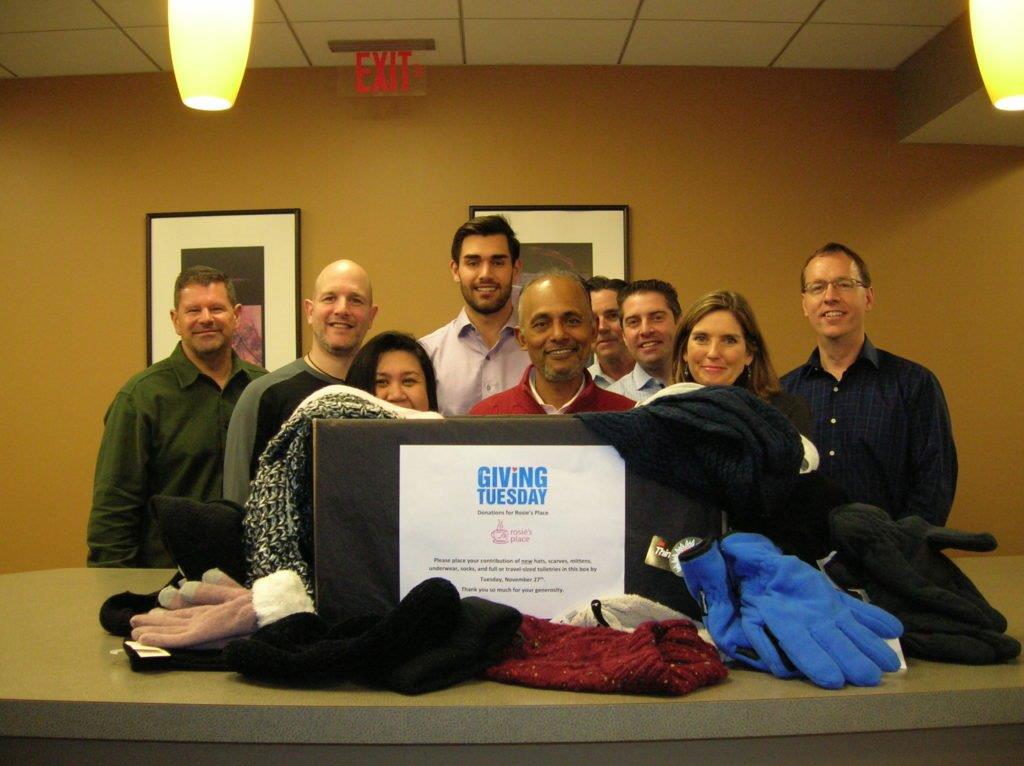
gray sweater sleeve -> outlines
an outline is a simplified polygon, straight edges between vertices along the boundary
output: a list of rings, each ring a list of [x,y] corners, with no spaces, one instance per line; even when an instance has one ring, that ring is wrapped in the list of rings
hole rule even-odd
[[[253,382],[244,390],[232,413],[226,437],[224,464],[223,497],[244,506],[249,492],[250,470],[260,399],[271,382],[269,374]]]

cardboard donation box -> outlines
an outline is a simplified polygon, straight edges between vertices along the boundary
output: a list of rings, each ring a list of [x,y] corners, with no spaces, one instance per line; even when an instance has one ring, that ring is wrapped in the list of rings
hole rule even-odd
[[[327,620],[388,611],[421,580],[441,576],[453,582],[463,596],[474,595],[513,606],[535,616],[550,617],[595,598],[635,592],[695,616],[696,608],[681,579],[670,572],[664,555],[674,542],[686,536],[707,536],[721,532],[720,512],[629,471],[619,454],[574,418],[520,417],[405,421],[316,420],[313,432],[315,578],[317,609]]]

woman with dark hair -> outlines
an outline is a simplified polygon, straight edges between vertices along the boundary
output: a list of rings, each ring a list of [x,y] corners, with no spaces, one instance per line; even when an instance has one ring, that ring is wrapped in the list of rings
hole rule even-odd
[[[423,411],[437,411],[436,376],[428,354],[412,336],[402,332],[388,331],[376,336],[363,345],[353,360],[346,378],[347,385],[366,391],[381,399],[403,407]]]
[[[809,408],[804,400],[781,389],[778,377],[772,365],[767,347],[748,301],[740,293],[720,290],[705,294],[692,304],[683,317],[676,334],[673,355],[674,363],[673,382],[694,382],[704,385],[740,385],[781,410],[799,431],[806,436],[810,435],[811,421]]]

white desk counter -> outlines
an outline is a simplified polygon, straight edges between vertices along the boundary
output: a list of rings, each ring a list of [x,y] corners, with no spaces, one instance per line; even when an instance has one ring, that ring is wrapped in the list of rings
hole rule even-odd
[[[68,569],[0,575],[0,762],[180,764],[322,763],[347,756],[360,763],[418,762],[423,763],[542,763],[584,758],[591,763],[623,763],[623,759],[698,758],[714,763],[881,763],[1019,763],[1024,756],[1024,666],[1019,660],[999,666],[973,667],[911,661],[908,673],[887,675],[878,688],[825,691],[803,681],[781,681],[754,671],[734,670],[725,682],[680,698],[585,694],[536,690],[476,680],[416,698],[344,684],[328,689],[295,689],[251,682],[236,674],[221,672],[132,673],[118,638],[107,635],[98,624],[98,607],[105,598],[119,591],[151,592],[168,580],[167,570]],[[992,603],[1007,614],[1012,636],[1024,636],[1024,556],[962,558],[958,561]]]

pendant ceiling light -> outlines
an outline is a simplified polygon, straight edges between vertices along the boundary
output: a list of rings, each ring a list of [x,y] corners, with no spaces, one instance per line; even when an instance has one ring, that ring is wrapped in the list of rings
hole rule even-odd
[[[168,0],[168,11],[170,43],[174,73],[182,100],[186,106],[201,110],[215,111],[229,109],[235,101],[246,68],[252,33],[254,6],[253,0]]]
[[[969,11],[974,47],[980,71],[990,99],[997,109],[1015,111],[1024,110],[1024,0],[970,0]]]

